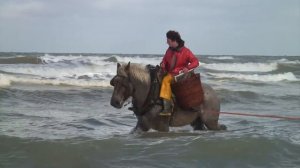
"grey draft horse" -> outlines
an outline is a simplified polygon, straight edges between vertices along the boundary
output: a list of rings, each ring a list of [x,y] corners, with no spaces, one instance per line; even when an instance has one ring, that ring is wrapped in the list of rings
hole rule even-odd
[[[194,130],[225,130],[227,126],[218,124],[220,108],[220,101],[217,97],[216,93],[209,85],[202,83],[202,85],[204,92],[204,100],[201,106],[195,108],[191,111],[183,110],[175,104],[173,112],[171,116],[160,116],[159,114],[163,107],[162,104],[156,103],[153,104],[149,107],[145,108],[144,106],[150,91],[151,83],[151,78],[149,70],[146,66],[135,64],[130,64],[130,61],[127,65],[125,64],[122,65],[118,63],[116,76],[111,80],[111,84],[114,88],[110,103],[114,107],[119,109],[123,107],[125,101],[130,97],[132,97],[133,110],[138,120],[136,126],[132,131],[132,133],[137,132],[145,132],[151,129],[163,132],[168,132],[170,127],[177,127],[190,124]]]

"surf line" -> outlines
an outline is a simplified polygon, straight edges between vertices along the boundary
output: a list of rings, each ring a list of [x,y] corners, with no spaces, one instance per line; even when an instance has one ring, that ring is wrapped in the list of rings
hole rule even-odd
[[[300,117],[284,116],[275,115],[271,115],[255,114],[246,113],[234,112],[218,112],[221,114],[233,115],[248,116],[254,117],[269,118],[275,118],[279,119],[292,120],[300,120]]]

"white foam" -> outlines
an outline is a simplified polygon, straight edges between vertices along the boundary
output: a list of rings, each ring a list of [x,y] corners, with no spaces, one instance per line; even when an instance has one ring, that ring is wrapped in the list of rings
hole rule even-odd
[[[290,60],[285,59],[282,59],[275,61],[282,64],[300,64],[300,60],[288,61]]]
[[[71,56],[73,55],[65,56],[54,56],[46,54],[44,56],[40,57],[43,63],[49,64],[58,63],[63,63],[68,64],[66,63],[77,65],[87,64],[92,65],[92,64],[99,65],[103,65],[106,63],[110,63],[103,60],[110,57],[89,56],[80,56],[82,55],[76,56]]]
[[[207,58],[210,58],[208,59],[222,60],[230,60],[235,59],[231,56],[211,56]]]
[[[221,71],[227,71],[244,72],[268,72],[273,71],[277,69],[277,63],[216,63],[208,64],[202,63],[202,66],[207,69],[209,69]]]
[[[287,73],[278,74],[262,75],[255,74],[251,75],[245,74],[241,74],[223,73],[208,73],[211,75],[217,78],[233,78],[241,80],[259,81],[266,82],[270,82],[287,81],[300,81],[299,79],[297,79],[295,75],[291,72],[287,72]]]
[[[161,62],[162,58],[163,57],[150,57],[148,58],[137,56],[130,57],[126,56],[110,55],[112,56],[71,56],[73,55],[65,56],[54,56],[46,54],[43,56],[39,58],[45,63],[51,63],[66,62],[66,61],[70,62],[74,64],[79,64],[84,63],[88,64],[103,65],[111,63],[106,61],[105,60],[109,58],[114,57],[116,58],[118,62],[125,63],[131,62],[133,63],[146,64],[150,64],[157,65]]]
[[[10,86],[11,82],[10,80],[6,78],[3,74],[0,74],[0,87],[3,87]]]
[[[10,75],[0,74],[0,86],[8,86],[12,83],[21,83],[28,84],[53,85],[68,85],[72,86],[89,87],[111,87],[109,81],[109,80],[94,80],[74,79],[46,79],[34,77],[22,76],[16,76]]]
[[[55,63],[59,62],[68,61],[74,60],[82,58],[81,54],[80,56],[71,56],[73,55],[65,56],[64,55],[58,56],[54,56],[47,54],[46,54],[43,56],[39,58],[45,63]]]
[[[154,65],[159,65],[162,59],[162,57],[154,57],[148,58],[136,56],[134,57],[122,57],[116,56],[116,57],[118,61],[119,62],[128,63],[128,62],[141,64],[145,65],[149,64]]]
[[[293,136],[292,134],[290,138],[289,138],[291,142],[297,145],[300,145],[300,135],[298,134],[294,134]]]
[[[0,70],[3,71],[10,73],[22,74],[38,76],[45,78],[57,78],[61,79],[68,78],[77,78],[81,76],[87,76],[91,78],[99,79],[103,79],[114,76],[116,72],[116,65],[111,63],[106,65],[101,66],[91,65],[77,65],[57,64],[35,65],[37,64],[31,65],[33,64],[13,65],[4,65],[0,67]]]

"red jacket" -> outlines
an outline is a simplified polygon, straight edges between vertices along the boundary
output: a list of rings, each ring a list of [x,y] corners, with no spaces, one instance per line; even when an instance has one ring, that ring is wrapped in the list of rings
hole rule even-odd
[[[169,48],[166,52],[161,64],[162,69],[172,74],[173,75],[178,75],[181,70],[186,67],[188,70],[195,68],[199,65],[199,61],[189,49],[184,46],[178,51],[175,51]],[[173,69],[169,69],[171,68],[172,60],[173,56],[176,56],[177,60],[176,59],[176,63]]]

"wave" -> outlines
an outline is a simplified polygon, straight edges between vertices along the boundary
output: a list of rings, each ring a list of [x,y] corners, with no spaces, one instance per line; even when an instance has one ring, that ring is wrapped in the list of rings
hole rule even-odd
[[[297,64],[300,64],[300,60],[295,60],[291,61],[287,59],[283,58],[284,59],[280,59],[275,62],[277,62],[283,64],[295,64],[293,65]]]
[[[111,87],[109,81],[110,80],[95,80],[75,79],[46,79],[35,77],[36,78],[22,76],[24,77],[10,75],[0,74],[0,87],[7,87],[11,85],[13,83],[34,84],[43,85],[60,85],[85,87]]]
[[[38,64],[42,63],[42,60],[40,58],[31,56],[19,56],[15,57],[0,57],[0,64]]]
[[[230,103],[245,103],[249,102],[250,99],[252,103],[253,102],[259,99],[261,96],[260,94],[249,90],[245,91],[241,90],[233,90],[221,88],[221,89],[218,90],[218,95],[222,101],[223,104]]]
[[[129,57],[131,56],[122,57],[117,55],[107,56],[55,56],[46,54],[39,57],[39,64],[4,64],[0,66],[0,86],[2,87],[9,86],[13,83],[25,83],[47,85],[68,85],[84,87],[110,87],[109,81],[116,73],[116,62],[125,63],[130,62],[134,63],[147,64],[156,64],[160,62],[161,58],[153,57],[155,58],[145,58],[137,56]],[[15,57],[11,60],[16,60],[19,58]]]
[[[10,80],[4,76],[5,75],[0,74],[0,87],[5,87],[10,85],[11,84],[11,80]]]
[[[286,59],[280,59],[282,60],[278,60],[278,67],[277,71],[280,72],[296,72],[298,74],[300,72],[300,61],[298,60],[290,61]],[[298,73],[297,72],[298,70]]]
[[[208,64],[202,63],[201,65],[206,69],[221,71],[227,71],[246,72],[268,72],[273,71],[277,69],[277,63],[216,63]]]
[[[288,73],[274,74],[264,75],[252,74],[253,75],[246,74],[241,74],[223,73],[207,73],[210,75],[215,77],[216,78],[232,78],[240,80],[255,81],[266,82],[270,82],[287,81],[300,81],[292,72],[286,72]]]
[[[113,64],[117,62],[125,63],[129,62],[141,64],[148,64],[157,65],[161,62],[162,56],[157,55],[152,57],[133,55],[134,56],[126,55],[77,55],[55,55],[45,54],[42,56],[21,56],[0,58],[0,64],[40,64],[44,65],[46,64],[57,65],[61,64],[63,66],[67,65],[78,66],[86,65],[91,66],[105,66],[111,63]],[[298,70],[300,62],[299,60],[289,60],[284,58],[270,62],[265,63],[259,62],[254,62],[238,63],[233,61],[234,57],[232,56],[211,56],[208,58],[218,60],[227,60],[226,63],[208,63],[200,62],[200,67],[202,67],[209,70],[220,71],[245,72],[269,72],[273,71],[284,72],[288,72]]]
[[[109,62],[115,63],[117,62],[124,63],[133,62],[131,63],[147,64],[151,64],[155,65],[159,64],[162,58],[163,57],[151,57],[131,56],[120,56],[116,55],[106,56],[71,56],[73,55],[67,56],[54,56],[46,54],[45,55],[40,57],[40,58],[45,64],[56,63],[62,63],[81,64],[98,65],[102,65]]]
[[[35,66],[31,65],[4,65],[0,67],[0,71],[11,74],[18,74],[34,76],[38,76],[42,78],[57,78],[62,79],[66,78],[77,79],[83,78],[100,79],[106,79],[111,77],[115,75],[116,69],[116,65],[111,63],[107,64],[102,65],[104,66],[81,66],[83,65],[74,66],[66,64],[36,65]]]
[[[271,71],[287,72],[297,70],[299,70],[299,67],[300,61],[298,60],[291,61],[286,59],[279,59],[281,60],[277,60],[267,63],[254,63],[250,62],[246,63],[208,63],[210,64],[203,63],[201,64],[205,69],[221,71],[243,72],[273,72]]]
[[[221,60],[231,60],[235,59],[231,56],[211,56],[207,58],[210,58],[208,59]]]
[[[7,75],[1,77],[1,86],[5,86],[10,85],[11,82],[34,83],[39,84],[67,85],[86,86],[107,86],[110,80],[116,73],[116,62],[126,63],[129,62],[143,64],[155,64],[160,62],[161,58],[153,57],[155,58],[145,58],[137,56],[129,57],[131,56],[122,57],[117,55],[109,56],[54,56],[45,54],[44,56],[39,57],[42,63],[40,64],[4,64],[0,66],[0,74]],[[100,83],[98,81],[106,81],[106,84]],[[20,76],[23,77],[19,79],[13,76]]]
[[[2,57],[1,56],[0,61],[6,60],[10,60],[11,63],[15,62],[15,64],[8,64],[8,62],[0,65],[0,74],[2,74],[0,84],[2,86],[6,86],[13,82],[32,83],[62,85],[91,86],[106,86],[110,80],[116,73],[116,62],[125,63],[130,62],[144,65],[149,64],[156,65],[160,63],[162,57],[157,55],[155,56],[121,55],[57,55],[43,54],[45,55]],[[211,70],[212,76],[219,78],[232,78],[261,81],[281,81],[285,80],[292,81],[297,81],[300,61],[298,60],[279,59],[268,63],[228,63],[206,63],[200,62],[200,68]],[[232,72],[257,72],[257,74],[248,75],[250,73],[240,74],[235,74]],[[224,57],[217,57],[215,58],[232,59],[228,56]],[[268,75],[259,72],[272,72],[272,74]],[[105,81],[106,84],[99,84],[99,81]],[[227,71],[232,73],[226,74]],[[20,75],[22,77],[18,79]]]
[[[53,64],[62,63],[66,64],[85,65],[102,65],[108,62],[116,63],[117,62],[126,63],[128,62],[144,64],[151,64],[155,65],[159,64],[162,58],[161,56],[145,57],[136,55],[130,56],[108,55],[102,56],[104,55],[90,55],[92,56],[84,55],[55,55],[45,54],[42,56],[24,56],[4,57],[0,57],[0,64]]]

